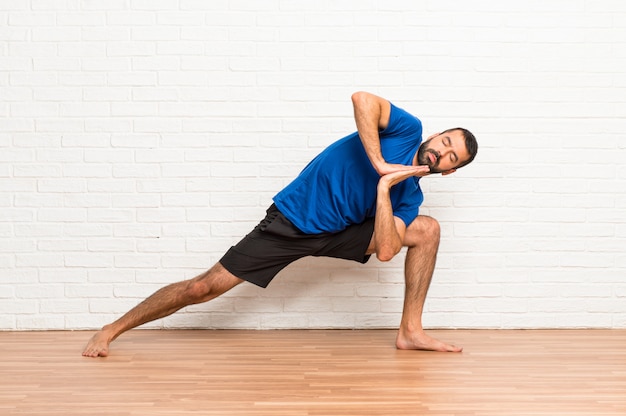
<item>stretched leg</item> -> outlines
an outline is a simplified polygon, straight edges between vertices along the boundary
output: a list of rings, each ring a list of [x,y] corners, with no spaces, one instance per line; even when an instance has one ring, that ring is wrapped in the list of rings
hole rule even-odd
[[[192,279],[171,284],[159,290],[139,304],[113,323],[105,326],[91,338],[81,355],[89,357],[107,356],[109,344],[124,332],[143,324],[172,314],[185,306],[205,302],[222,294],[244,281],[229,273],[219,262],[206,272]]]
[[[405,263],[405,297],[402,318],[396,342],[397,348],[441,351],[460,352],[462,348],[444,343],[427,335],[424,331],[422,325],[422,318],[423,308],[434,270],[440,237],[439,224],[432,217],[420,216],[408,227],[405,236],[405,244],[408,248]]]

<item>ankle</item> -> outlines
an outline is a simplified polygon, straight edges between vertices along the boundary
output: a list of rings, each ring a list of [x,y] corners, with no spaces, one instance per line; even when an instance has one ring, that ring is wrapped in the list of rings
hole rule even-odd
[[[412,334],[424,332],[423,328],[421,324],[416,324],[408,322],[409,323],[402,323],[400,326],[400,333],[405,334]]]
[[[111,342],[112,341],[119,335],[112,324],[108,324],[103,326],[99,332],[101,335],[107,339],[107,341]]]

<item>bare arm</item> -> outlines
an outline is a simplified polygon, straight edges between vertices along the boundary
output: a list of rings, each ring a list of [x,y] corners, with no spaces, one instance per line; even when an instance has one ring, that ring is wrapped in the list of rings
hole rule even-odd
[[[376,254],[377,258],[381,261],[389,261],[402,249],[404,242],[404,238],[406,226],[400,218],[394,216],[390,196],[390,190],[396,184],[412,176],[424,176],[428,174],[429,170],[428,166],[415,166],[408,170],[391,173],[383,176],[379,181],[377,189],[377,201],[374,231],[374,239]]]
[[[410,166],[395,164],[388,164],[385,160],[381,151],[379,131],[385,129],[388,125],[390,119],[391,109],[391,105],[389,101],[370,93],[364,92],[356,92],[352,96],[354,115],[358,133],[367,155],[372,165],[381,176],[393,172],[400,171],[411,170]]]

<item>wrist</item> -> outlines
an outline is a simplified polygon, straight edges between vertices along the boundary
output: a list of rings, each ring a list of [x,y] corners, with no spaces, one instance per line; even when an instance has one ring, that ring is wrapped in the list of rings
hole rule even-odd
[[[377,186],[377,191],[379,195],[387,195],[390,193],[391,185],[391,184],[384,176],[380,178],[380,179]]]
[[[372,164],[377,173],[382,176],[384,171],[385,171],[386,162],[381,156],[372,160]]]

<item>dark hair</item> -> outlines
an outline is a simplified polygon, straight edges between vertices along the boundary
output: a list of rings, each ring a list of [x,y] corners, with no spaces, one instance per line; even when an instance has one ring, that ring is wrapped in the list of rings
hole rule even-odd
[[[462,163],[455,168],[457,169],[467,165],[473,161],[476,156],[478,150],[478,146],[477,141],[474,135],[468,130],[460,127],[455,127],[457,128],[452,128],[444,131],[442,134],[445,133],[458,130],[461,131],[464,137],[465,143],[466,148],[470,156],[468,160]]]

